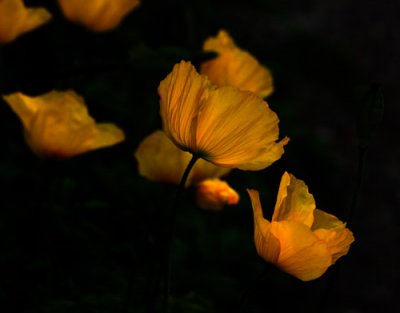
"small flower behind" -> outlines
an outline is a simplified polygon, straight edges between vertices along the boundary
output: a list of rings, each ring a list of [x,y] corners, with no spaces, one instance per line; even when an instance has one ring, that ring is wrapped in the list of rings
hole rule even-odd
[[[30,31],[48,22],[52,16],[45,8],[25,8],[23,0],[0,0],[0,44],[5,44],[14,40],[22,34]]]
[[[174,145],[172,141],[167,137],[163,131],[157,130],[145,138],[139,145],[134,154],[138,162],[138,169],[140,175],[150,180],[168,183],[179,184],[185,169],[190,160],[191,156],[189,152],[184,152]],[[208,178],[217,178],[229,173],[232,169],[226,168],[218,167],[204,160],[198,160],[194,166],[186,182],[186,188],[193,183],[196,183]]]
[[[82,25],[93,31],[98,32],[109,31],[117,27],[121,23],[122,19],[140,4],[140,0],[59,0],[59,4],[65,17],[71,21]]]
[[[224,30],[220,30],[217,36],[208,38],[204,43],[203,50],[207,52],[216,52],[218,56],[201,64],[200,73],[206,75],[213,84],[220,86],[232,86],[242,90],[247,90],[253,92],[263,98],[269,96],[273,91],[273,80],[269,69],[259,63],[256,58],[249,53],[237,47],[230,35]]]
[[[219,211],[223,209],[225,205],[233,205],[238,203],[240,198],[238,194],[234,189],[229,186],[227,182],[215,178],[213,179],[208,179],[201,182],[197,185],[196,194],[196,201],[198,206],[203,209],[215,211]]]
[[[272,263],[282,270],[303,281],[313,280],[324,274],[328,268],[342,256],[347,254],[354,239],[353,235],[346,225],[334,216],[316,208],[314,199],[304,182],[285,172],[281,180],[274,212],[271,222],[264,219],[258,191],[254,190],[248,190],[251,199],[254,215],[255,230],[254,235],[256,248],[259,255],[268,262]]]
[[[24,127],[25,138],[28,144],[34,153],[40,157],[61,158],[68,158],[92,150],[113,145],[124,140],[124,132],[112,123],[102,123],[96,124],[95,120],[89,115],[83,99],[73,91],[52,91],[41,96],[31,97],[18,92],[3,97],[20,119]]]
[[[280,158],[284,151],[283,146],[287,144],[289,139],[285,138],[279,142],[275,142],[279,138],[278,117],[261,98],[249,91],[242,91],[230,86],[219,87],[212,85],[206,76],[198,74],[190,62],[181,61],[173,67],[172,71],[160,84],[158,90],[160,98],[160,110],[164,130],[169,138],[183,151],[187,151],[218,166],[236,168],[244,170],[262,170]]]

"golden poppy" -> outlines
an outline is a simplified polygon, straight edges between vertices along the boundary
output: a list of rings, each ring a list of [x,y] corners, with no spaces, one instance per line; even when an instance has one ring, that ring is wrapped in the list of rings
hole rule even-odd
[[[234,189],[230,187],[228,183],[217,178],[207,179],[200,182],[196,187],[196,200],[197,204],[200,208],[205,209],[216,211],[222,210],[225,205],[233,205],[238,203],[240,198],[238,194]]]
[[[274,212],[271,222],[264,219],[258,191],[254,190],[248,190],[251,199],[254,215],[255,230],[254,235],[256,248],[259,255],[268,262],[272,263],[282,270],[303,281],[313,280],[324,274],[326,270],[342,256],[347,254],[354,239],[353,235],[346,225],[334,216],[316,208],[314,199],[304,182],[285,172],[281,180]]]
[[[22,0],[0,0],[0,44],[8,43],[16,39],[20,35],[30,31],[48,22],[51,18],[51,14],[44,8],[26,8]]]
[[[73,22],[83,25],[93,31],[100,32],[112,30],[119,25],[124,17],[140,4],[140,0],[63,0],[59,0],[59,4],[66,18]]]
[[[113,145],[124,140],[124,134],[122,130],[110,123],[104,123],[96,124],[95,120],[88,113],[87,108],[82,97],[71,91],[52,91],[41,96],[31,97],[18,92],[3,97],[20,119],[24,127],[25,138],[28,144],[35,154],[41,157],[67,158],[92,150]]]
[[[173,144],[163,131],[157,130],[145,138],[139,145],[135,152],[135,156],[138,162],[138,168],[140,175],[149,179],[155,181],[179,184],[185,169],[189,162],[191,157],[190,153],[182,151]],[[219,167],[203,160],[198,160],[191,171],[186,183],[187,187],[193,182],[198,182],[210,177],[220,177],[227,174],[232,169]]]
[[[204,43],[203,48],[204,51],[215,52],[218,54],[216,58],[206,61],[201,64],[200,73],[206,75],[213,84],[220,86],[232,86],[242,90],[246,90],[251,91],[263,98],[269,96],[273,91],[273,80],[269,69],[259,63],[256,58],[249,53],[237,47],[230,35],[224,30],[220,30],[217,36],[208,38]]]
[[[198,74],[190,62],[181,61],[173,67],[172,71],[160,84],[158,90],[160,98],[160,110],[164,130],[171,140],[180,148],[219,166],[226,167],[234,167],[245,170],[260,170],[270,165],[281,157],[284,152],[283,146],[290,140],[285,138],[279,142],[274,142],[279,138],[278,117],[261,98],[249,91],[241,91],[231,86],[217,87],[211,84],[206,76]]]

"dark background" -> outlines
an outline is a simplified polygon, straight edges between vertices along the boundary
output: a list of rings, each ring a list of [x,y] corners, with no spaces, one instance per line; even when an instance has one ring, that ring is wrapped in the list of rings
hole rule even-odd
[[[241,307],[243,312],[281,312],[286,309],[301,312],[399,312],[399,279],[399,187],[398,102],[400,40],[396,37],[400,26],[400,3],[395,1],[347,0],[325,1],[245,1],[235,5],[232,1],[145,1],[123,21],[119,28],[107,33],[93,33],[64,19],[55,1],[32,1],[25,4],[46,6],[54,15],[51,22],[0,48],[0,93],[7,94],[17,91],[36,96],[54,89],[73,89],[85,98],[92,116],[99,122],[112,121],[126,131],[126,141],[116,146],[91,152],[63,161],[39,160],[25,144],[19,120],[2,99],[0,107],[0,129],[2,148],[0,163],[1,204],[0,215],[0,312],[114,312],[151,312],[159,301],[157,285],[166,217],[176,186],[147,181],[138,175],[134,151],[144,137],[161,126],[156,86],[182,58],[198,65],[204,57],[201,50],[203,40],[224,28],[231,34],[239,46],[249,51],[272,70],[276,91],[267,101],[280,118],[281,135],[292,138],[282,159],[263,171],[253,172],[233,171],[226,179],[241,195],[240,204],[220,212],[205,212],[195,206],[192,188],[185,195],[182,208],[179,212],[173,251],[172,294],[172,312],[232,312]],[[257,255],[252,240],[253,224],[251,207],[245,188],[260,189],[265,216],[270,218],[281,176],[285,170],[306,181],[320,208],[346,220],[356,185],[359,147],[356,126],[366,94],[373,82],[382,85],[385,98],[385,114],[381,125],[366,154],[357,209],[349,223],[356,239],[348,253],[321,278],[305,284],[268,265]]]

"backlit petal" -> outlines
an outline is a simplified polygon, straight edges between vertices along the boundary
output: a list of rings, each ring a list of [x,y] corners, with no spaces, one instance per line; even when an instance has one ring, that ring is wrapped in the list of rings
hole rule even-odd
[[[271,232],[279,240],[281,249],[277,265],[280,269],[304,281],[308,281],[320,277],[332,263],[332,256],[325,241],[321,240],[306,226],[304,224],[292,221],[271,222]]]
[[[52,91],[48,93],[37,97],[32,97],[17,93],[2,97],[20,118],[24,126],[25,137],[28,144],[36,155],[44,157],[68,158],[91,150],[112,145],[124,140],[124,134],[119,128],[112,124],[107,123],[97,124],[89,114],[83,99],[73,91],[58,92],[60,91]]]
[[[197,124],[197,116],[203,99],[207,98],[210,87],[208,79],[204,76],[199,75],[191,63],[182,61],[174,66],[172,71],[160,84],[158,90],[160,98],[160,111],[164,130],[174,143],[182,149],[186,151],[196,151],[195,135]]]
[[[204,43],[203,50],[217,52],[218,56],[201,64],[201,73],[207,75],[211,82],[219,86],[232,86],[242,90],[247,90],[255,93],[261,97],[265,97],[271,94],[273,90],[273,83],[270,71],[259,63],[251,54],[238,48],[235,44],[233,40],[226,31],[221,30],[216,37],[209,37]]]
[[[313,196],[308,192],[308,188],[304,182],[304,181],[297,179],[292,175],[286,172],[285,172],[282,177],[273,216],[271,221],[282,221],[284,220],[300,222],[310,228],[313,223],[314,219],[315,201]]]
[[[277,264],[281,248],[279,240],[271,233],[271,224],[268,220],[264,219],[258,191],[249,189],[246,191],[248,191],[251,201],[253,209],[254,219],[254,236],[256,249],[259,255],[265,260],[273,264]]]
[[[158,130],[146,137],[139,145],[135,152],[135,156],[138,162],[138,167],[140,175],[155,181],[179,184],[185,169],[191,158],[191,154],[181,150],[167,137],[163,131]],[[192,181],[198,182],[210,177],[220,177],[228,173],[232,169],[226,168],[218,167],[209,162],[199,159],[195,164],[189,175],[186,186],[189,186]]]
[[[354,242],[354,238],[353,234],[346,226],[346,225],[334,216],[323,211],[316,209],[314,212],[314,222],[311,229],[313,230],[315,235],[326,242],[329,250],[332,255],[333,259],[333,263],[335,263],[337,259],[344,255],[348,253],[351,243]]]
[[[250,92],[240,91],[232,87],[223,87],[210,91],[208,97],[204,100],[198,117],[196,138],[197,144],[197,150],[206,152],[204,158],[217,165],[229,167],[235,167],[246,170],[258,170],[266,167],[281,156],[282,147],[287,141],[276,144],[279,134],[278,123],[279,121],[277,115],[269,108],[267,103],[257,96]]]

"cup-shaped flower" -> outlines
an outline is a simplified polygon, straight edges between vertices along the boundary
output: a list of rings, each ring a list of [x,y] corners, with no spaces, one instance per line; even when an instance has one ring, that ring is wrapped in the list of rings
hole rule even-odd
[[[218,54],[216,58],[206,61],[201,64],[200,73],[206,75],[213,84],[220,86],[232,86],[242,90],[247,90],[255,93],[263,98],[269,96],[273,91],[273,80],[269,69],[261,65],[256,58],[249,53],[237,47],[235,43],[228,33],[224,30],[220,30],[217,36],[206,39],[203,45],[203,50],[207,52],[215,52]]]
[[[124,140],[124,132],[112,123],[104,123],[96,124],[95,120],[89,115],[87,108],[82,97],[71,91],[52,91],[43,95],[31,97],[18,92],[3,97],[20,119],[24,128],[25,138],[28,144],[35,154],[41,157],[60,158],[67,158],[92,150],[113,145]]]
[[[261,98],[249,91],[242,91],[230,86],[218,87],[212,85],[206,76],[198,74],[190,62],[181,61],[173,67],[172,71],[160,84],[158,90],[160,97],[160,110],[164,130],[171,140],[180,148],[219,166],[226,167],[234,167],[245,170],[260,170],[270,165],[281,157],[284,152],[283,146],[289,141],[288,137],[276,143],[279,136],[278,117]]]
[[[0,44],[6,44],[16,39],[20,35],[30,31],[48,22],[51,18],[51,14],[44,8],[25,8],[23,0],[0,0]]]
[[[196,201],[198,206],[203,209],[211,210],[215,211],[219,211],[223,209],[225,205],[233,205],[238,203],[240,198],[238,194],[234,189],[230,187],[228,183],[217,178],[212,179],[207,179],[199,183],[196,187]]]
[[[135,156],[138,162],[138,169],[140,175],[154,181],[164,182],[168,183],[179,184],[182,178],[185,169],[191,158],[191,154],[180,149],[167,137],[163,131],[157,130],[145,138],[139,145],[135,152]],[[215,178],[223,176],[230,172],[230,168],[217,167],[211,163],[204,160],[198,160],[192,169],[186,182],[186,187],[193,183],[199,182],[205,179],[215,177]]]
[[[254,215],[255,230],[254,235],[257,252],[265,260],[275,265],[280,269],[303,281],[313,280],[324,274],[326,270],[342,256],[347,254],[354,239],[353,235],[346,225],[334,216],[316,208],[314,199],[304,182],[285,172],[281,180],[274,212],[271,222],[264,219],[258,192],[254,190],[248,190],[251,199]]]
[[[121,22],[124,17],[140,4],[140,0],[63,0],[59,0],[59,4],[65,17],[71,21],[84,26],[93,31],[98,32],[108,31],[117,27]]]

